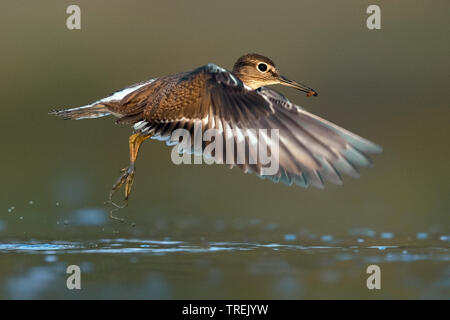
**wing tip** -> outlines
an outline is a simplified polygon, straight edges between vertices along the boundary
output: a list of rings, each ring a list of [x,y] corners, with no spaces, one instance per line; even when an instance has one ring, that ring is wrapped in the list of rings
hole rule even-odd
[[[365,145],[361,150],[365,152],[372,153],[381,153],[383,152],[383,148],[379,145],[373,142],[367,140]]]

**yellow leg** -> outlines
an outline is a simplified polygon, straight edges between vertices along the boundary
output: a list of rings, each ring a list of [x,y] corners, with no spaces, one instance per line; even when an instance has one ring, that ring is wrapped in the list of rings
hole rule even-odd
[[[113,186],[110,192],[109,197],[109,202],[115,205],[112,199],[114,194],[121,186],[125,184],[125,190],[124,188],[125,196],[125,200],[127,201],[131,192],[131,189],[133,182],[135,174],[135,164],[140,147],[143,142],[151,136],[144,136],[139,133],[134,133],[136,134],[131,135],[129,139],[130,159],[130,165],[127,167],[121,170],[122,175],[118,179]],[[117,208],[121,206],[116,205]]]

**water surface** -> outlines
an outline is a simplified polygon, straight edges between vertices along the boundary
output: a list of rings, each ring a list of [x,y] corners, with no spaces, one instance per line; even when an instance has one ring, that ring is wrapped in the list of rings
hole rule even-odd
[[[285,234],[280,242],[256,242],[210,241],[203,239],[188,241],[174,239],[108,238],[86,241],[14,241],[0,243],[0,255],[2,263],[1,296],[5,298],[146,298],[154,299],[229,298],[291,299],[320,298],[450,298],[449,286],[450,278],[450,256],[448,235],[419,235],[384,239],[380,235],[371,237],[366,235],[340,237],[328,235],[309,240],[304,235]],[[72,292],[66,288],[66,267],[72,264],[80,265],[82,273],[82,290]],[[366,288],[366,268],[373,264],[379,265],[382,271],[382,290],[371,291]]]

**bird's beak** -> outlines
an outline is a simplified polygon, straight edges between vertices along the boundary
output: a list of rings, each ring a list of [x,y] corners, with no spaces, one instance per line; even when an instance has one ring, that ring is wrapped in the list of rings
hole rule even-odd
[[[318,94],[316,91],[304,85],[288,79],[285,77],[284,76],[280,76],[279,79],[278,78],[280,84],[291,87],[295,88],[301,91],[306,92],[308,97],[313,96],[317,96]]]

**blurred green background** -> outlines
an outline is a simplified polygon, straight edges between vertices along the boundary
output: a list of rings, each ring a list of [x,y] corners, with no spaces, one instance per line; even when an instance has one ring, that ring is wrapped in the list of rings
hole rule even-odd
[[[450,44],[449,1],[266,1],[7,1],[2,2],[0,17],[0,69],[1,121],[0,240],[5,243],[11,241],[92,239],[122,237],[159,238],[169,237],[176,240],[283,241],[283,234],[328,234],[345,237],[353,228],[367,228],[406,237],[422,231],[437,235],[449,233],[450,185],[449,116]],[[123,225],[106,219],[94,227],[74,224],[77,213],[91,210],[107,217],[103,203],[121,168],[128,164],[128,139],[131,127],[115,125],[113,118],[79,121],[63,121],[47,114],[50,109],[87,104],[135,82],[191,69],[211,62],[230,69],[239,55],[255,52],[271,57],[285,76],[309,85],[320,93],[317,98],[311,99],[292,89],[278,87],[290,100],[323,117],[381,145],[385,152],[374,157],[374,168],[362,171],[360,180],[345,179],[343,186],[328,185],[324,190],[298,188],[275,184],[219,166],[175,166],[170,160],[170,148],[157,141],[146,142],[141,150],[133,192],[129,207],[117,214],[128,219]],[[366,28],[366,8],[370,3],[381,6],[382,29],[371,31]],[[81,6],[81,30],[67,30],[65,9],[72,3]],[[263,296],[270,298],[324,297],[311,289],[298,294]],[[242,289],[223,291],[215,297],[253,297]],[[166,297],[203,297],[182,290]],[[367,297],[363,293],[349,287],[347,297]],[[3,266],[4,284],[14,271]],[[410,297],[400,290],[391,297]],[[257,283],[248,292],[259,293]],[[265,227],[251,228],[255,223]],[[20,264],[23,260],[9,258]]]

